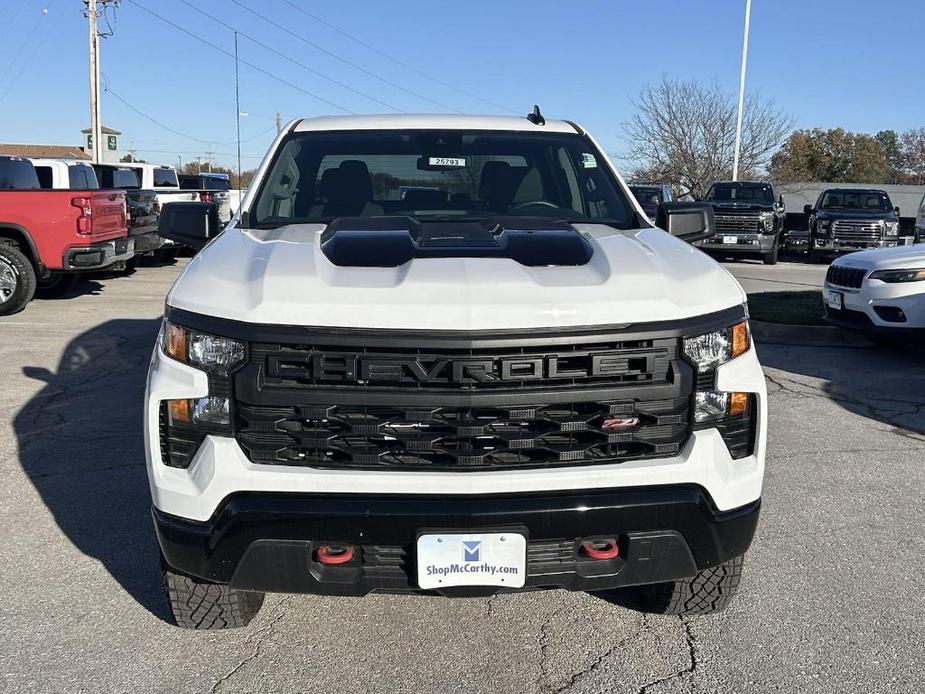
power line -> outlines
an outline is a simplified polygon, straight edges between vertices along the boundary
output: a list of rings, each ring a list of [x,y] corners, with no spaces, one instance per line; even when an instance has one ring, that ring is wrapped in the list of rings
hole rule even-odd
[[[247,6],[238,0],[232,0],[232,2],[248,12],[262,19],[269,24],[333,58],[383,83],[417,98],[428,102],[449,111],[459,113],[456,109],[419,93],[415,92],[370,71],[305,38],[299,34],[276,22]]]
[[[354,88],[327,75],[311,67],[260,41],[252,36],[204,11],[187,0],[179,0],[184,4],[222,26],[246,38],[255,44],[276,55],[334,84],[395,111],[404,112],[399,108],[376,97]]]
[[[425,72],[403,61],[396,57],[381,50],[350,33],[306,10],[291,0],[281,0],[294,9],[371,51],[423,77],[466,96],[499,109],[520,115],[520,112],[488,100]]]
[[[155,124],[163,129],[181,137],[205,144],[229,145],[236,144],[236,141],[212,141],[196,137],[175,129],[167,125],[139,109],[111,89],[108,83],[104,86],[104,91],[110,94],[120,102],[138,115]],[[259,138],[275,129],[275,123],[274,125],[258,134],[240,142],[249,142]]]
[[[330,100],[311,92],[252,63],[241,59],[239,62],[277,81],[346,113],[354,114],[355,112]],[[131,1],[133,5],[194,39],[216,50],[229,57],[234,58],[232,53],[186,29],[134,0]]]
[[[40,22],[47,16],[48,10],[55,1],[51,0],[48,5],[44,8],[41,15],[33,26],[31,31],[22,46],[22,49],[31,39],[33,42],[33,48],[3,92],[0,96],[0,102],[2,102],[11,90],[47,39],[46,33],[49,29],[48,21],[43,28],[43,34],[39,37],[32,37]],[[6,69],[0,83],[5,80],[8,73]],[[10,60],[10,68],[12,68],[14,61]],[[16,54],[21,53],[18,50]],[[58,17],[64,16],[59,14]]]

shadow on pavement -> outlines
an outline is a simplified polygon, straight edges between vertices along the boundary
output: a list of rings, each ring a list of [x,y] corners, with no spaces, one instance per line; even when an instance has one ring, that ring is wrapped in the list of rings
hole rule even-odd
[[[111,320],[75,337],[66,347],[56,373],[37,367],[24,367],[24,374],[46,384],[16,415],[13,423],[18,445],[20,463],[65,536],[83,553],[98,560],[131,596],[156,616],[166,619],[168,615],[161,588],[157,548],[150,515],[150,498],[145,468],[142,426],[143,398],[147,368],[160,320]]]
[[[822,380],[821,390],[830,399],[851,412],[903,429],[925,434],[925,345],[892,347],[882,346],[860,347],[813,347],[772,344],[758,344],[759,358],[763,366],[794,374]],[[783,389],[801,391],[803,387],[792,382],[781,382],[769,373],[769,382]]]

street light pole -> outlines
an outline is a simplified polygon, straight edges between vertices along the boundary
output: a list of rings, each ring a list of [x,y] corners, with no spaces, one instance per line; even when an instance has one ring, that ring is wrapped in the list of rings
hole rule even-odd
[[[238,32],[234,31],[234,38],[235,70],[235,91],[236,113],[236,129],[237,151],[237,187],[241,189],[241,149],[240,126],[240,118],[241,114],[240,105],[239,82],[238,42]]]
[[[750,16],[751,0],[746,0],[745,18],[743,40],[739,89],[736,132],[734,150],[734,158],[732,176],[733,181],[737,182],[741,147],[741,141],[743,122],[744,99],[745,91],[746,70],[750,23]]]

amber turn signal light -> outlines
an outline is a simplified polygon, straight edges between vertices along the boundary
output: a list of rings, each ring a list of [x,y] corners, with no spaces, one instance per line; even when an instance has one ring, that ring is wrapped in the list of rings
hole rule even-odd
[[[175,325],[169,322],[165,322],[164,327],[164,337],[163,344],[164,352],[170,357],[178,361],[185,363],[187,362],[188,347],[187,340],[187,331],[183,328]]]
[[[729,399],[728,412],[728,416],[743,416],[747,413],[748,405],[748,394],[743,392],[732,392]]]
[[[750,338],[747,321],[743,321],[732,326],[731,331],[732,335],[731,346],[731,357],[735,358],[747,352],[750,346]]]
[[[189,424],[191,420],[190,415],[190,401],[186,399],[179,400],[167,400],[170,423],[180,423]]]

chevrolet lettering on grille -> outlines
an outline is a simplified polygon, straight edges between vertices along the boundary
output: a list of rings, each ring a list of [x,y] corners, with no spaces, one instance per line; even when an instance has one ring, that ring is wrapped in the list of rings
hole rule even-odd
[[[648,373],[652,367],[649,355],[629,355],[624,352],[605,352],[588,355],[580,359],[546,355],[493,358],[467,357],[443,357],[424,360],[415,356],[401,357],[338,353],[334,354],[317,352],[304,355],[269,355],[267,359],[267,374],[270,378],[323,383],[386,383],[427,385],[432,384],[467,384],[497,382],[518,382],[535,380],[580,379],[624,375],[629,372]]]

